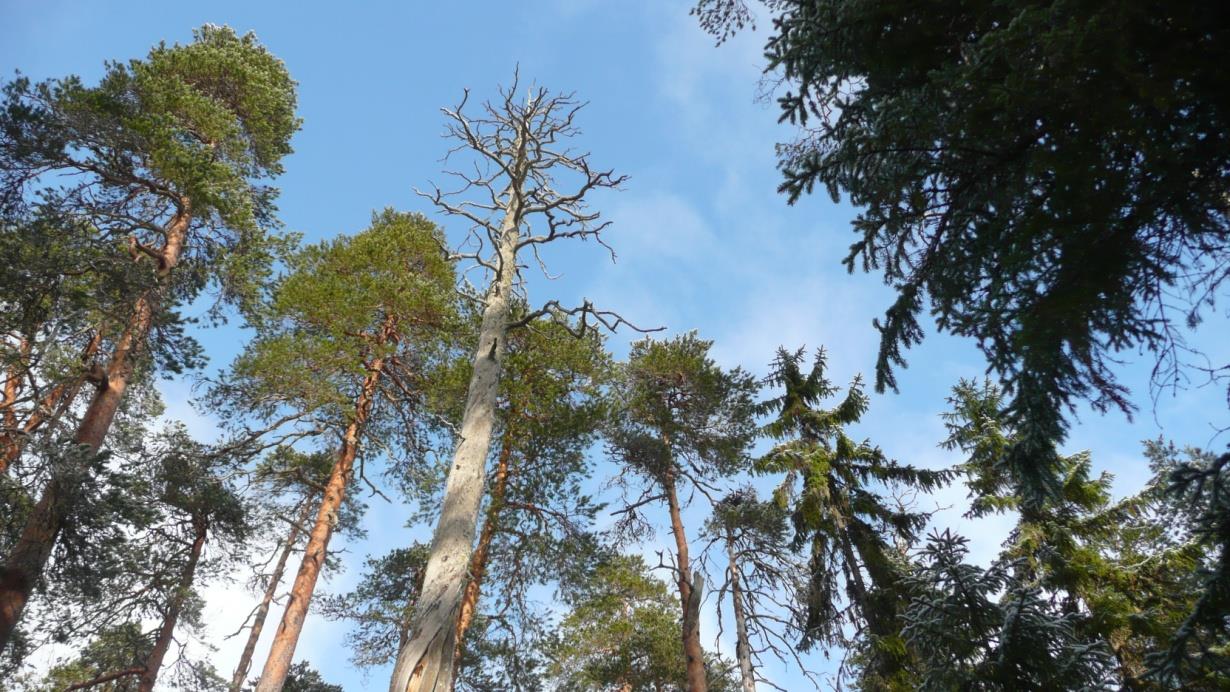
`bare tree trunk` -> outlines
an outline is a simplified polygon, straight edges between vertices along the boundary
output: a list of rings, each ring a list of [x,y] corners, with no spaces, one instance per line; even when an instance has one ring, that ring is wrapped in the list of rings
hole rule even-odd
[[[290,593],[289,599],[255,692],[279,692],[285,684],[318,577],[325,561],[329,541],[337,522],[347,485],[351,478],[359,441],[374,402],[385,360],[379,356],[370,363],[359,396],[356,401],[354,418],[348,426],[343,436],[342,445],[326,486],[315,522],[304,550],[304,556]],[[380,342],[385,344],[392,336],[393,324],[389,318],[383,324]]]
[[[677,579],[682,611],[682,639],[686,662],[687,679],[689,692],[707,692],[707,683],[703,652],[700,641],[699,608],[701,597],[699,582],[694,582],[689,560],[688,543],[680,512],[674,473],[669,471],[664,483],[664,490],[667,497],[672,530],[676,543]]]
[[[506,427],[504,434],[504,439],[496,469],[485,518],[477,546],[471,558],[469,570],[470,579],[466,586],[456,627],[454,660],[459,660],[463,650],[465,636],[474,619],[489,558],[491,544],[499,528],[499,520],[503,511],[513,443],[511,431]]]
[[[202,521],[193,521],[195,533],[188,562],[171,597],[153,648],[146,659],[144,671],[140,675],[138,692],[152,692],[159,672],[171,643],[178,620],[193,584],[196,569],[207,537],[208,525]]]
[[[310,519],[311,504],[306,497],[302,503],[302,509],[283,544],[283,548],[272,572],[269,577],[269,581],[257,610],[246,644],[234,673],[230,688],[231,692],[240,692],[250,668],[252,658],[271,605],[281,581],[285,567],[297,541],[302,527]]]
[[[485,298],[485,305],[457,445],[447,479],[440,517],[434,532],[420,597],[412,615],[411,639],[398,655],[390,686],[391,692],[446,692],[452,690],[455,673],[456,632],[468,579],[467,572],[473,547],[485,481],[485,466],[490,447],[507,331],[509,324],[521,211],[521,196],[526,164],[523,132],[518,130],[514,175],[506,192],[506,207],[499,234],[498,264]]]
[[[727,545],[729,560],[729,570],[733,609],[736,627],[736,657],[740,666],[742,687],[743,692],[755,692],[756,687],[751,655],[751,649],[748,635],[738,560],[733,540],[728,534]]]
[[[467,218],[475,229],[478,250],[450,255],[474,261],[490,273],[469,388],[439,518],[433,536],[420,597],[412,613],[410,639],[399,653],[390,684],[390,692],[447,692],[455,676],[456,628],[463,604],[482,498],[507,332],[510,328],[512,294],[518,273],[517,250],[563,239],[598,239],[605,224],[585,208],[585,196],[594,189],[619,187],[625,177],[591,168],[586,156],[556,144],[578,132],[572,121],[581,106],[568,96],[549,97],[544,89],[530,88],[524,107],[513,102],[518,87],[514,84],[497,107],[487,103],[482,116],[473,120],[462,113],[465,104],[443,111],[452,121],[448,131],[488,167],[461,190],[479,190],[483,201],[453,204],[445,199],[457,193],[436,192],[424,195],[446,213]],[[627,322],[613,312],[596,310],[588,300],[575,309],[563,309],[556,300],[525,316],[521,324],[542,316],[581,316],[580,333],[595,327],[591,320],[611,330]],[[559,192],[553,171],[564,171],[578,183],[569,194]],[[543,232],[521,234],[524,219],[538,214]]]
[[[76,487],[75,472],[71,473],[54,473],[23,528],[21,535],[0,569],[0,650],[4,649],[11,637],[32,591],[45,566],[60,532],[67,503]],[[134,371],[137,351],[145,345],[152,320],[158,287],[143,294],[134,304],[127,327],[114,347],[109,365],[102,375],[94,396],[79,425],[74,442],[86,454],[98,454],[118,410],[125,390]],[[183,200],[181,210],[165,229],[166,242],[159,254],[156,273],[159,283],[164,282],[178,261],[191,219],[187,200]]]
[[[53,421],[63,414],[77,397],[87,378],[90,366],[102,342],[102,331],[100,327],[95,333],[82,351],[81,360],[83,371],[57,384],[38,401],[24,423],[18,423],[15,414],[10,407],[5,411],[6,431],[0,438],[0,473],[4,473],[19,460],[29,435],[37,431],[43,424]]]

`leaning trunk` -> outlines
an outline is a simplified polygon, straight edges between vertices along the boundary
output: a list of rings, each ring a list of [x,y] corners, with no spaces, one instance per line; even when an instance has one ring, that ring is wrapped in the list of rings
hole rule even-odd
[[[471,558],[469,571],[470,579],[466,587],[456,627],[454,659],[459,660],[464,647],[464,638],[475,616],[493,540],[499,529],[499,521],[503,508],[509,474],[512,445],[511,431],[506,428],[485,518],[477,546]]]
[[[390,684],[390,692],[446,692],[452,689],[455,667],[455,636],[465,591],[485,481],[485,465],[489,453],[509,317],[520,220],[520,176],[510,184],[508,206],[501,227],[498,270],[488,291],[458,441],[448,476],[440,515],[433,537],[421,594],[412,616],[411,637],[398,656]],[[524,157],[516,164],[523,169]]]
[[[729,559],[729,574],[733,609],[736,627],[736,657],[738,661],[741,673],[742,692],[755,692],[756,688],[751,656],[751,649],[747,629],[743,595],[740,577],[740,570],[733,540],[728,535],[727,542],[727,547]]]
[[[0,438],[0,473],[4,473],[19,460],[24,449],[26,440],[43,425],[54,421],[68,409],[76,399],[87,377],[90,366],[102,342],[102,330],[98,329],[83,350],[81,356],[82,372],[74,375],[56,385],[37,402],[24,422],[18,422],[11,407],[5,410],[6,431]],[[6,382],[6,398],[10,396]],[[11,395],[14,400],[16,393]]]
[[[304,550],[304,557],[291,590],[289,599],[255,692],[279,692],[283,687],[291,666],[295,649],[306,617],[315,586],[327,554],[327,547],[338,518],[347,485],[351,477],[359,440],[373,405],[384,363],[383,357],[371,361],[356,403],[354,418],[345,431],[341,448],[328,480],[315,522]],[[386,320],[382,334],[382,342],[391,337],[392,323]]]
[[[311,505],[306,498],[302,503],[303,507],[292,527],[273,570],[269,577],[269,582],[256,612],[250,632],[239,662],[234,673],[230,688],[231,692],[240,692],[250,668],[252,658],[271,605],[281,581],[285,567],[297,541],[302,527],[310,517]]]
[[[686,662],[686,670],[689,692],[706,692],[707,686],[703,652],[700,641],[699,608],[702,595],[699,580],[694,581],[690,566],[687,537],[682,522],[674,474],[667,475],[664,490],[667,498],[672,529],[677,548],[677,579],[682,611],[682,639]]]
[[[42,572],[59,535],[67,506],[78,485],[77,479],[86,471],[80,458],[70,458],[71,468],[55,472],[23,528],[22,532],[0,571],[0,651],[5,648],[15,629],[30,595]],[[145,345],[154,312],[154,304],[159,288],[145,292],[135,303],[127,326],[114,348],[109,365],[101,375],[94,396],[79,425],[74,441],[77,449],[73,452],[91,457],[99,452],[117,413],[125,390],[134,371],[137,352]],[[166,242],[159,256],[156,274],[159,284],[164,283],[179,259],[190,221],[187,201],[183,200],[182,210],[166,228]]]
[[[152,692],[161,666],[172,642],[175,628],[194,581],[195,573],[206,539],[208,526],[205,521],[193,521],[195,533],[188,561],[171,597],[153,648],[145,662],[144,671],[140,674],[138,692]]]

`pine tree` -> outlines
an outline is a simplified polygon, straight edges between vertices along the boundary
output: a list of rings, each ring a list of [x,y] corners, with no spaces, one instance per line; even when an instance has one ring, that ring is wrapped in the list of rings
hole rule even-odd
[[[693,567],[682,514],[688,495],[698,492],[716,502],[714,481],[744,470],[749,466],[748,450],[756,433],[751,404],[757,388],[753,378],[741,369],[723,370],[708,356],[712,343],[689,333],[667,340],[644,339],[633,344],[627,362],[621,367],[613,387],[613,417],[607,432],[608,453],[622,465],[621,475],[630,474],[624,485],[643,484],[639,497],[621,511],[625,523],[643,522],[640,507],[661,501],[666,502],[674,547],[672,571],[679,598],[681,636],[687,661],[688,689],[694,692],[706,690],[705,658],[700,640],[700,606],[703,595],[703,575]]]
[[[242,689],[269,612],[277,596],[286,567],[292,554],[302,549],[310,527],[310,521],[320,504],[322,491],[329,478],[333,464],[333,455],[323,451],[300,453],[289,447],[280,447],[256,466],[251,475],[261,501],[257,508],[262,518],[252,523],[266,526],[264,533],[273,538],[272,550],[277,556],[268,575],[260,571],[270,563],[266,550],[256,549],[260,562],[250,583],[263,592],[260,601],[243,625],[249,628],[249,635],[231,679],[230,692],[238,692]],[[335,533],[356,532],[359,512],[345,504],[355,504],[351,494],[343,503]]]
[[[497,408],[497,448],[490,475],[491,481],[479,536],[469,569],[470,579],[458,620],[455,638],[460,653],[465,648],[466,632],[479,610],[479,597],[486,584],[502,616],[489,622],[483,641],[490,648],[498,625],[514,648],[530,650],[541,633],[540,616],[526,599],[532,586],[556,581],[573,565],[584,565],[595,544],[589,530],[599,506],[581,487],[594,471],[587,450],[594,443],[605,414],[604,388],[611,376],[612,365],[600,335],[593,331],[578,339],[565,325],[540,319],[510,334]]]
[[[225,27],[204,26],[189,45],[156,46],[144,60],[109,64],[100,85],[88,87],[75,77],[35,84],[21,77],[4,86],[0,147],[7,195],[36,189],[49,206],[87,218],[89,227],[109,242],[115,255],[128,258],[132,269],[117,319],[95,327],[105,343],[97,352],[110,354],[88,375],[94,389],[70,445],[66,445],[0,570],[0,647],[6,646],[58,539],[75,490],[93,469],[130,384],[141,369],[170,372],[196,364],[199,354],[194,342],[183,337],[182,319],[174,310],[213,282],[226,300],[244,302],[264,275],[275,242],[269,236],[274,190],[257,186],[257,180],[278,174],[296,128],[294,84],[282,64],[249,35],[241,37]]]
[[[794,646],[805,636],[800,626],[807,619],[798,594],[807,589],[807,565],[791,547],[789,513],[779,502],[759,500],[753,488],[748,487],[733,491],[719,501],[705,527],[705,536],[722,547],[727,561],[726,578],[718,589],[719,601],[729,592],[734,620],[736,639],[736,660],[739,665],[743,692],[754,692],[763,657],[767,654],[784,661],[793,660],[801,674],[815,682],[812,672],[804,665]]]
[[[324,430],[337,438],[334,462],[312,522],[303,559],[257,689],[261,692],[280,690],[291,665],[293,654],[346,495],[365,442],[401,436],[411,451],[423,424],[420,411],[431,363],[449,348],[449,327],[454,320],[452,265],[438,252],[439,230],[422,216],[386,211],[373,215],[372,227],[354,236],[310,246],[288,259],[288,273],[272,287],[269,303],[254,322],[257,334],[212,396],[219,409],[229,417],[246,414],[272,425],[295,421],[312,427],[292,429],[306,435]]]
[[[174,663],[171,679],[179,683],[198,678],[217,679],[207,661],[197,661],[172,653],[190,635],[199,634],[204,610],[198,587],[233,569],[251,533],[249,508],[233,486],[239,460],[192,440],[182,425],[172,425],[148,437],[139,454],[114,460],[113,501],[131,503],[132,509],[124,535],[107,550],[94,553],[102,560],[91,564],[88,572],[70,580],[62,577],[51,585],[51,603],[35,615],[54,629],[54,636],[61,642],[90,638],[79,659],[56,673],[62,679],[75,670],[73,684],[83,687],[92,680],[104,679],[141,692],[153,690],[169,661]],[[98,653],[110,645],[126,662]]]
[[[591,572],[566,585],[563,596],[570,609],[560,623],[555,642],[548,649],[549,671],[558,689],[570,691],[593,690],[628,692],[635,690],[654,690],[660,692],[680,692],[694,689],[678,633],[680,625],[679,618],[671,615],[673,600],[666,584],[650,575],[642,559],[630,556],[612,555],[597,564]],[[731,665],[710,656],[705,662],[708,689],[718,692],[733,692],[739,688],[731,673]]]

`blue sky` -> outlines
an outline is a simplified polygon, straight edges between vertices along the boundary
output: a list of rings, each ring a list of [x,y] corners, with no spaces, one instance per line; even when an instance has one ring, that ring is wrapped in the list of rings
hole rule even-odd
[[[434,214],[411,190],[441,180],[439,160],[447,149],[439,107],[454,105],[466,87],[478,98],[492,97],[518,64],[523,79],[588,100],[577,145],[592,152],[594,163],[631,176],[623,191],[595,197],[592,205],[614,223],[606,237],[620,257],[614,266],[593,243],[552,249],[546,256],[559,281],[535,280],[530,289],[533,300],[589,298],[643,325],[666,325],[671,333],[693,329],[714,340],[719,361],[761,373],[778,345],[828,348],[833,378],[841,382],[872,369],[877,337],[870,323],[888,304],[890,296],[875,275],[848,275],[839,263],[850,241],[852,209],[820,193],[789,208],[776,189],[773,144],[790,138],[772,103],[758,98],[763,35],[744,34],[718,49],[688,15],[688,3],[645,0],[526,0],[522,2],[105,2],[0,0],[0,68],[42,78],[77,73],[88,82],[100,76],[103,60],[140,57],[157,41],[190,41],[192,28],[209,21],[256,33],[298,80],[302,127],[280,180],[282,220],[310,241],[362,229],[374,209],[390,206]],[[1082,412],[1067,449],[1091,449],[1096,465],[1117,475],[1116,491],[1131,492],[1147,477],[1138,441],[1163,434],[1181,443],[1209,444],[1212,423],[1227,424],[1224,391],[1207,388],[1149,400],[1149,356],[1128,353],[1121,372],[1142,410],[1132,425],[1122,415]],[[958,378],[981,376],[985,364],[970,343],[931,333],[900,377],[901,395],[874,396],[870,414],[859,430],[902,462],[939,467],[959,460],[937,448],[945,395]],[[342,629],[311,616],[298,653],[347,690],[386,689],[386,672],[357,673],[339,650]],[[217,667],[229,675],[241,642],[220,640],[247,610],[247,595],[234,585],[209,590],[220,603],[209,617]],[[349,546],[349,564],[423,534],[399,530],[408,509],[371,501],[368,542]],[[939,520],[972,537],[976,556],[991,556],[1011,522],[1005,517],[968,526],[959,517],[965,490],[956,487],[931,502],[951,507]],[[184,418],[202,437],[214,434],[211,420],[190,407],[188,382],[164,383],[169,415]],[[224,366],[242,345],[243,333],[231,325],[199,334],[216,367]],[[1230,334],[1224,319],[1211,321],[1195,338],[1217,356]],[[794,690],[801,684],[790,672],[774,671],[777,683]],[[356,576],[353,569],[332,579],[325,588],[342,589]],[[716,631],[709,610],[704,632],[710,646]],[[613,338],[614,350],[622,353],[628,334]],[[704,513],[696,508],[690,515],[696,527]],[[813,657],[817,668],[832,668],[822,657]],[[439,219],[456,235],[461,226]]]

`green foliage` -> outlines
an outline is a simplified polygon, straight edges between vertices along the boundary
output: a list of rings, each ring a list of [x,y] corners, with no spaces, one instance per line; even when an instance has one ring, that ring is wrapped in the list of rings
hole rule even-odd
[[[295,85],[283,65],[250,35],[238,36],[229,28],[206,25],[194,32],[194,41],[186,45],[156,46],[144,60],[108,64],[100,84],[89,88],[74,76],[35,84],[21,76],[5,85],[0,121],[0,159],[9,210],[26,206],[32,189],[40,206],[89,219],[98,245],[110,245],[115,263],[134,260],[139,247],[160,249],[165,239],[161,229],[178,213],[192,216],[172,296],[187,303],[209,280],[219,285],[223,298],[249,304],[283,242],[267,233],[274,224],[272,200],[277,192],[254,181],[279,174],[293,134],[297,129]],[[138,280],[148,286],[157,270]],[[62,182],[65,175],[75,176],[72,185]]]
[[[921,552],[919,569],[906,581],[914,596],[904,615],[905,626],[902,633],[916,655],[921,690],[1020,690],[1113,689],[1113,657],[1101,642],[1082,639],[1078,634],[1078,613],[1059,613],[1040,589],[1019,578],[1013,561],[997,561],[987,570],[964,562],[967,540],[946,532],[933,534]]]
[[[720,368],[708,355],[713,342],[698,338],[693,332],[667,340],[644,339],[633,344],[626,364],[621,368],[612,391],[614,419],[607,433],[610,452],[622,463],[641,474],[660,483],[667,478],[682,474],[701,481],[735,473],[746,467],[746,451],[756,434],[751,403],[757,388],[753,378],[739,367],[729,371]]]
[[[286,274],[273,284],[266,300],[250,319],[257,333],[223,379],[209,393],[208,404],[234,427],[256,418],[274,427],[294,421],[305,423],[296,429],[301,437],[325,430],[338,433],[353,420],[364,377],[376,359],[384,359],[378,395],[363,434],[370,436],[410,438],[404,449],[417,449],[414,438],[421,424],[415,420],[433,362],[445,355],[454,323],[453,270],[437,247],[441,232],[422,216],[386,210],[373,215],[371,227],[361,233],[310,246],[288,258]]]
[[[409,548],[396,549],[378,558],[367,558],[361,578],[353,590],[343,595],[325,595],[320,598],[317,608],[328,618],[349,620],[355,626],[345,635],[353,664],[361,667],[384,665],[392,662],[408,637],[409,616],[420,592],[428,554],[427,546],[416,543]]]
[[[32,687],[40,692],[59,692],[74,684],[94,679],[100,676],[129,669],[142,667],[151,647],[151,641],[138,623],[126,622],[101,632],[89,642],[73,660],[61,662],[50,668],[40,683]],[[137,675],[128,675],[90,688],[105,692],[136,692],[139,682]]]
[[[482,582],[478,616],[466,635],[458,687],[471,690],[534,689],[540,676],[534,652],[539,649],[551,616],[532,596],[538,586],[554,584],[590,564],[598,545],[589,530],[602,506],[586,487],[594,473],[594,460],[589,452],[605,420],[609,403],[604,394],[615,370],[600,333],[590,330],[578,338],[566,324],[543,318],[509,331],[497,401],[494,440],[488,466],[487,496],[483,513],[483,532],[493,531]],[[429,406],[445,419],[459,420],[472,367],[471,354],[459,353],[432,377],[442,384],[431,391]],[[444,468],[425,478],[405,478],[406,492],[419,503],[418,520],[431,521],[438,510]],[[479,315],[470,315],[469,326],[475,329]]]
[[[1215,465],[1212,455],[1187,449],[1187,462],[1175,446],[1149,441],[1144,448],[1155,477],[1137,494],[1118,502],[1111,502],[1109,473],[1093,476],[1089,454],[1058,455],[1058,492],[1038,506],[1023,506],[1004,461],[1018,433],[1007,423],[1002,391],[993,384],[964,381],[954,388],[953,411],[945,416],[951,434],[945,445],[965,451],[973,516],[1025,508],[999,559],[1013,565],[1014,578],[1048,592],[1068,613],[1077,636],[1100,642],[1115,654],[1117,680],[1138,690],[1159,682],[1165,685],[1215,685],[1226,666],[1224,623],[1206,616],[1187,622],[1190,613],[1201,610],[1198,601],[1204,587],[1216,599],[1216,537],[1201,530],[1211,516],[1203,488],[1187,496],[1187,479],[1209,472]]]
[[[1172,551],[1195,546],[1201,558],[1192,576],[1196,584],[1183,584],[1189,589],[1180,593],[1195,599],[1175,633],[1166,652],[1154,652],[1148,658],[1151,675],[1165,684],[1181,684],[1225,687],[1230,684],[1230,626],[1225,617],[1230,608],[1230,453],[1219,456],[1188,450],[1188,460],[1179,462],[1174,449],[1158,446],[1153,449],[1154,468],[1159,471],[1159,478],[1168,481],[1165,498],[1172,508],[1171,517],[1187,518],[1188,522],[1179,536],[1187,540],[1188,545],[1176,546]],[[1170,531],[1162,535],[1172,538],[1175,534],[1170,524],[1164,524]]]
[[[589,690],[646,689],[681,692],[687,689],[685,659],[681,641],[677,600],[664,582],[651,576],[640,557],[612,555],[579,580],[567,585],[562,596],[570,608],[560,623],[554,644],[548,649],[549,673],[560,690]],[[709,672],[709,689],[716,691],[738,689],[738,682],[731,679],[729,665],[717,660],[706,661]]]
[[[941,5],[894,0],[865,2],[773,0],[766,70],[782,79],[781,118],[800,126],[795,142],[778,147],[784,190],[792,203],[819,184],[835,199],[844,192],[859,211],[847,267],[881,271],[899,295],[882,320],[876,388],[895,387],[894,366],[905,365],[903,350],[924,338],[918,314],[929,308],[941,330],[975,338],[998,376],[1012,392],[1009,415],[1021,434],[1007,461],[1033,501],[1057,482],[1050,450],[1066,433],[1065,410],[1086,398],[1097,408],[1133,408],[1111,370],[1117,352],[1141,346],[1157,353],[1162,378],[1177,376],[1182,352],[1181,322],[1198,323],[1229,274],[1230,205],[1224,192],[1230,179],[1230,83],[1221,65],[1230,59],[1229,20],[1219,6],[1197,2],[1158,4],[1136,0],[1108,2],[950,2]],[[742,0],[701,0],[696,8],[706,27],[722,36],[748,20],[750,10]]]
[[[200,632],[205,610],[198,586],[232,571],[250,536],[249,508],[231,483],[238,463],[191,439],[182,425],[171,425],[147,436],[139,449],[113,455],[99,479],[78,486],[85,495],[74,503],[73,517],[57,547],[57,558],[47,577],[47,599],[32,615],[40,642],[63,644],[90,641],[76,658],[53,671],[52,678],[79,682],[144,663],[158,629],[174,601],[181,603],[176,636],[181,643]],[[218,689],[216,676],[207,662],[171,654],[159,679],[186,689]],[[205,539],[206,551],[189,574],[194,542]],[[114,690],[137,689],[136,676],[115,681]]]
[[[912,544],[929,518],[884,496],[892,488],[930,492],[948,483],[954,475],[951,471],[919,469],[892,461],[868,441],[855,442],[844,430],[861,420],[869,402],[857,376],[842,399],[831,408],[820,408],[821,403],[840,392],[827,378],[824,351],[818,351],[809,372],[802,371],[804,352],[779,349],[766,383],[782,389],[780,394],[758,405],[758,412],[777,416],[764,426],[764,432],[780,442],[755,463],[758,474],[786,474],[773,500],[789,512],[795,530],[793,548],[810,547],[809,582],[795,615],[802,635],[799,647],[805,650],[816,644],[847,644],[843,628],[846,623],[864,625],[870,652],[881,654],[864,658],[864,675],[891,679],[909,664],[896,639],[906,595],[901,591],[902,557],[899,546]]]

